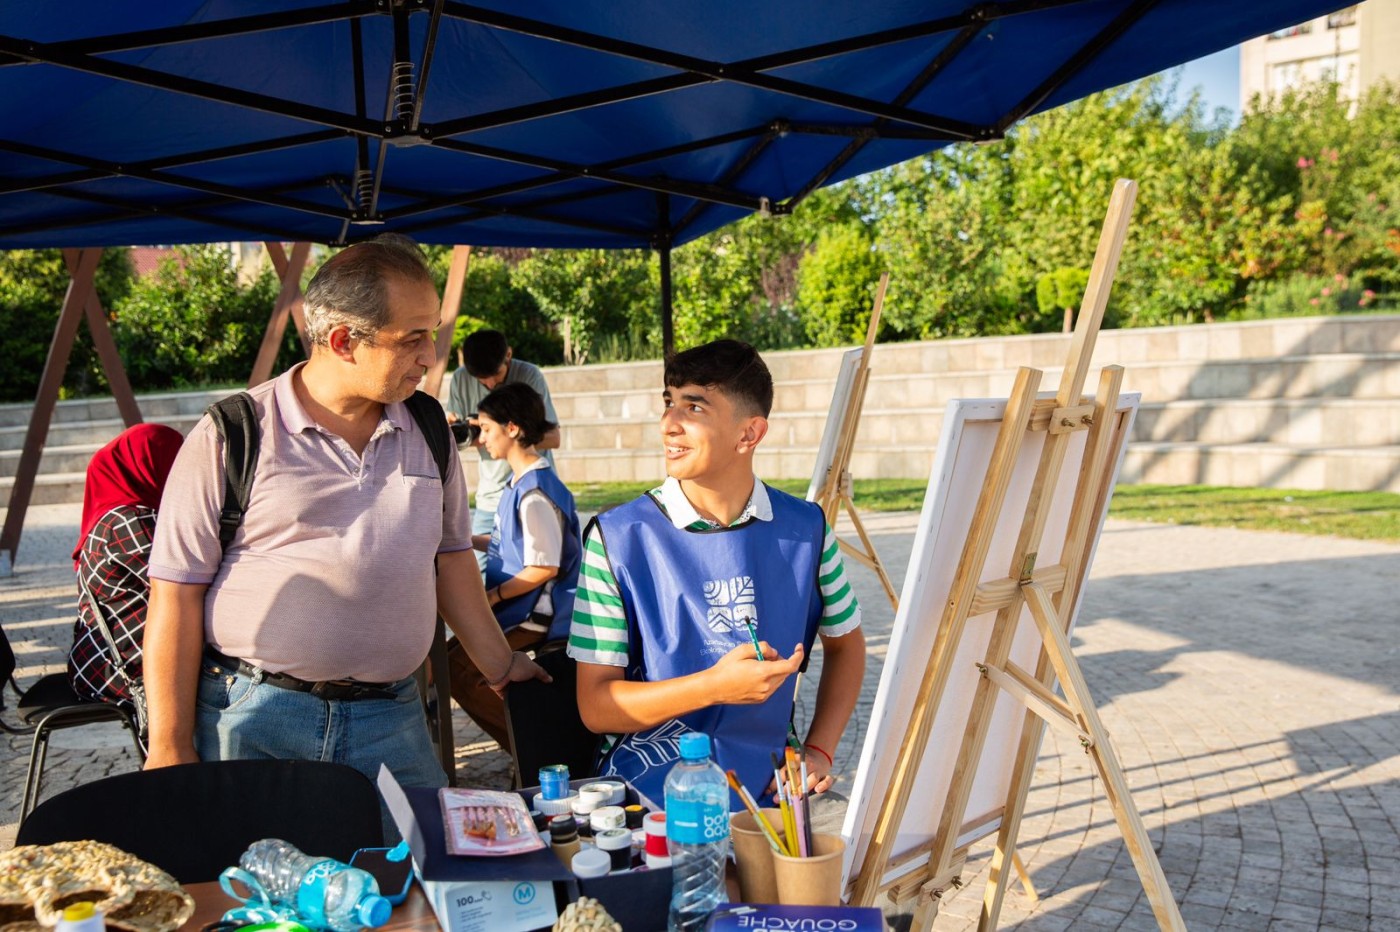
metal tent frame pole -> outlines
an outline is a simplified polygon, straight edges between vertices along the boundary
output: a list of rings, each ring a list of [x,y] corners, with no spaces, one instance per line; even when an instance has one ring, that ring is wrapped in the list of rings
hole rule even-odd
[[[46,360],[11,492],[3,528],[0,532],[0,577],[12,575],[27,510],[31,500],[39,464],[78,326],[88,302],[95,298],[94,285],[96,271],[103,249],[89,248],[79,250]]]

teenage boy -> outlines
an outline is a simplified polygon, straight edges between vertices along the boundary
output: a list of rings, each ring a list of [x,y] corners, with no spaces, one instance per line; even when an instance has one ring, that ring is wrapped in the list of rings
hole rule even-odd
[[[554,459],[549,451],[559,447],[561,437],[558,420],[542,370],[534,364],[514,358],[505,334],[495,330],[479,330],[466,337],[459,351],[460,366],[451,377],[447,410],[449,423],[463,422],[477,426],[478,405],[488,393],[503,384],[524,383],[536,391],[543,399],[546,418],[556,425],[536,444],[536,449],[554,469]],[[472,517],[472,536],[491,535],[495,525],[497,506],[512,475],[509,463],[492,456],[482,444],[479,433],[473,443],[480,457]]]
[[[661,434],[668,477],[662,486],[595,518],[587,530],[568,653],[578,661],[578,705],[585,724],[596,733],[615,735],[599,773],[624,777],[653,800],[662,800],[665,776],[679,756],[679,735],[696,730],[710,735],[716,760],[757,797],[772,784],[771,752],[781,752],[788,738],[794,703],[793,674],[803,667],[816,637],[820,634],[825,662],[807,736],[808,785],[817,793],[831,787],[832,757],[860,692],[866,656],[859,609],[846,577],[835,538],[819,507],[768,487],[754,477],[752,455],[767,431],[774,389],[768,369],[751,345],[722,339],[675,355],[665,365]]]

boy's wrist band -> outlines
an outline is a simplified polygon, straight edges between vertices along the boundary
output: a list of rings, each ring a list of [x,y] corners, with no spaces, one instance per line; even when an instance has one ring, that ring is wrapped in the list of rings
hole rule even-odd
[[[828,760],[828,766],[834,766],[834,761],[830,753],[818,746],[810,742],[805,742],[804,746],[818,752]]]

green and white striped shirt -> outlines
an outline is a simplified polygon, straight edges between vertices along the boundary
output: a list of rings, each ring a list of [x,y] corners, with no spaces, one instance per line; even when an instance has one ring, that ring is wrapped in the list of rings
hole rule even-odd
[[[626,667],[629,662],[628,629],[620,591],[602,540],[594,526],[586,536],[568,648],[568,655],[581,662]],[[829,524],[825,530],[819,577],[823,611],[818,630],[824,637],[839,637],[857,628],[861,622],[860,608],[846,576],[836,537]],[[701,517],[685,496],[677,480],[669,477],[662,486],[649,492],[658,502],[676,528],[691,531],[713,530],[718,524]],[[773,513],[766,486],[755,480],[753,493],[743,512],[731,526],[736,526],[752,520],[772,521]]]

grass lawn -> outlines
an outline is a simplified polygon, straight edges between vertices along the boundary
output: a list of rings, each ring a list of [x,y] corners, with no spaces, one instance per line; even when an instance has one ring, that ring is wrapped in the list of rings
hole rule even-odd
[[[1189,486],[1119,485],[1109,512],[1115,517],[1165,523],[1293,532],[1363,539],[1400,541],[1400,494],[1383,492],[1340,492]],[[859,509],[873,511],[903,511],[920,509],[926,484],[923,480],[901,479],[859,480],[854,481],[854,498]],[[572,487],[579,510],[592,512],[633,499],[655,483],[589,483]],[[778,480],[771,484],[792,494],[805,496],[807,480]]]

